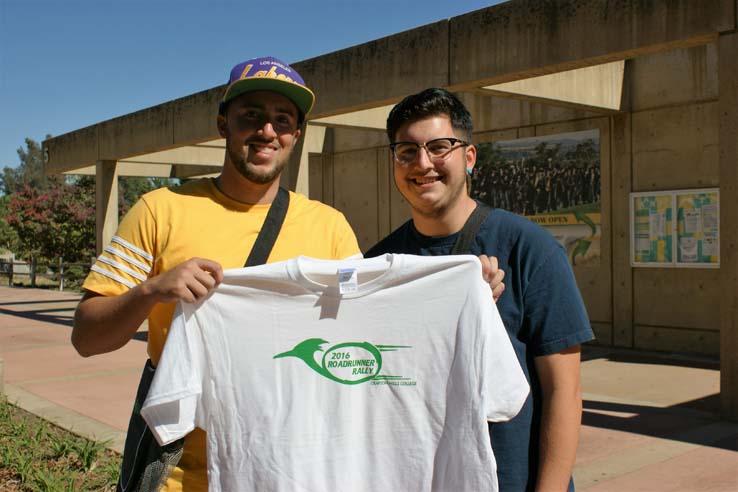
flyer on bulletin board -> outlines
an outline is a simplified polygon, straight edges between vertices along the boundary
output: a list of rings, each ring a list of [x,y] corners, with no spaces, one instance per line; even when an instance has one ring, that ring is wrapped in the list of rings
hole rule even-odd
[[[718,190],[691,190],[687,192],[678,192],[676,196],[677,206],[677,264],[708,265],[719,265],[719,203]]]
[[[669,193],[658,192],[651,194],[634,194],[632,203],[633,213],[633,263],[644,263],[669,264],[673,262],[673,196]]]
[[[720,258],[719,191],[716,187],[709,189],[697,189],[631,193],[630,207],[631,237],[631,265],[649,267],[686,267],[709,268],[718,267]]]

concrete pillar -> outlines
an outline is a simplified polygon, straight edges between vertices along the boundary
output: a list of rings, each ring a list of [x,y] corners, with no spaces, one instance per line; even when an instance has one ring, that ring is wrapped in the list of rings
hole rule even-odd
[[[281,179],[281,185],[310,197],[310,154],[315,153],[319,154],[323,152],[326,128],[322,126],[318,126],[307,123],[302,130],[302,134],[295,147],[289,162],[282,174]]]
[[[720,316],[720,344],[721,412],[724,417],[738,421],[738,34],[732,33],[719,36],[718,49],[719,104],[720,111],[719,122],[720,207],[720,285],[721,289]]]
[[[632,348],[634,344],[633,319],[633,270],[630,264],[630,234],[629,211],[629,195],[632,190],[631,116],[629,112],[611,117],[612,139],[611,155],[612,197],[612,239],[613,283],[612,287],[613,305],[613,319],[612,340],[599,340],[604,343],[611,343],[616,346]]]
[[[98,161],[96,164],[96,252],[98,256],[101,253],[104,246],[108,244],[116,231],[118,226],[118,186],[117,161]]]

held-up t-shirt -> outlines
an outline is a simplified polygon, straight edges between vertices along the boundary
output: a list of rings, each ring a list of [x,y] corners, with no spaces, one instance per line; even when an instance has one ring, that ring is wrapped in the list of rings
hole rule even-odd
[[[447,490],[460,491],[497,490],[496,465],[487,436],[487,421],[506,421],[518,412],[530,390],[474,256],[424,258],[406,255],[388,255],[368,260],[329,261],[301,257],[274,264],[227,271],[223,282],[203,303],[180,305],[142,413],[160,443],[168,443],[199,426],[207,431],[209,485],[212,491],[249,490],[313,491],[318,490]]]

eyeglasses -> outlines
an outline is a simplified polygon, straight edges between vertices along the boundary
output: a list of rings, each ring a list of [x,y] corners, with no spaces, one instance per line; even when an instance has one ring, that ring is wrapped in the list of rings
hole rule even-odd
[[[453,150],[470,145],[470,144],[462,140],[454,138],[437,138],[421,144],[414,142],[396,142],[389,145],[395,159],[400,164],[406,165],[415,161],[418,157],[421,148],[424,148],[427,152],[430,160],[435,164],[439,164],[445,161]]]

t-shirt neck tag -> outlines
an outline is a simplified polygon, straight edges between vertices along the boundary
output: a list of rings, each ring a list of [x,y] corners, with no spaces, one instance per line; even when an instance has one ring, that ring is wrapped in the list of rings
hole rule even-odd
[[[358,288],[357,275],[357,268],[339,268],[337,273],[338,277],[339,289],[339,293],[343,295],[357,292]]]

